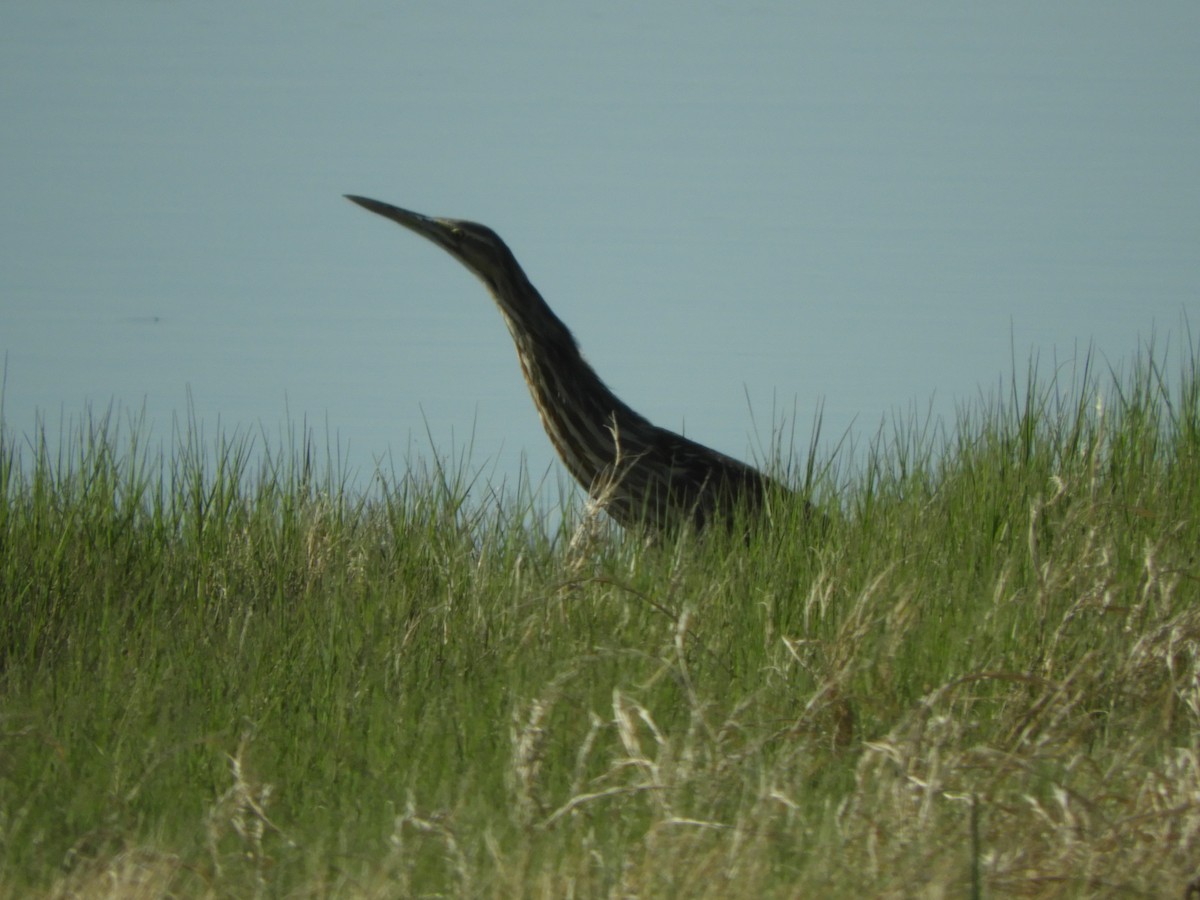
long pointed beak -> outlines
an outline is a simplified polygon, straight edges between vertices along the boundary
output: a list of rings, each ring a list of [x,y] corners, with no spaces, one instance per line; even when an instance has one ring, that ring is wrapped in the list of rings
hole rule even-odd
[[[349,200],[372,212],[394,221],[402,225],[419,231],[436,221],[432,218],[379,201],[356,195],[343,195]]]
[[[481,278],[485,277],[486,272],[496,268],[496,263],[488,257],[488,247],[480,251],[478,235],[489,230],[472,222],[461,222],[452,218],[439,218],[432,216],[423,216],[418,212],[348,193],[346,198],[379,216],[387,218],[440,247]],[[502,241],[493,234],[492,238],[499,250],[491,250],[491,256],[506,250]]]
[[[450,239],[452,226],[448,221],[424,215],[372,199],[354,195],[343,195],[349,200],[372,212],[391,220],[430,240],[448,250],[452,249]]]

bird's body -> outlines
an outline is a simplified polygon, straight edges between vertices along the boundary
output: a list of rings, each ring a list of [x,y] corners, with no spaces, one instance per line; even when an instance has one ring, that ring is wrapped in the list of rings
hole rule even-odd
[[[491,229],[473,222],[428,217],[367,198],[347,195],[350,200],[417,233],[443,248],[483,281],[497,303],[517,349],[520,364],[547,435],[572,476],[624,527],[647,526],[655,530],[668,530],[689,522],[700,529],[717,516],[731,522],[737,508],[753,513],[761,508],[769,491],[782,489],[753,467],[651,423],[613,394],[582,356],[572,334],[535,289],[507,246]]]

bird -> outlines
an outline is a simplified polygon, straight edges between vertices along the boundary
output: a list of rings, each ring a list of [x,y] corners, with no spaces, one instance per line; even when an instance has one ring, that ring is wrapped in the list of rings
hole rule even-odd
[[[345,198],[422,236],[449,253],[485,285],[497,305],[515,345],[520,366],[545,431],[569,473],[604,511],[623,528],[669,533],[689,525],[700,531],[719,519],[729,526],[739,517],[748,522],[760,517],[771,494],[788,495],[787,489],[752,466],[650,422],[615,395],[584,358],[572,333],[532,284],[506,243],[490,227],[470,221],[428,216],[373,199],[347,194]]]

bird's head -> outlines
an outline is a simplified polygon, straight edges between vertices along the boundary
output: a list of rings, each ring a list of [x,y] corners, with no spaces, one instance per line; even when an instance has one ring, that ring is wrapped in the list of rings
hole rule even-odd
[[[361,196],[346,195],[347,199],[373,212],[391,220],[426,238],[442,248],[490,285],[495,285],[520,270],[510,250],[492,229],[474,222],[427,216]]]

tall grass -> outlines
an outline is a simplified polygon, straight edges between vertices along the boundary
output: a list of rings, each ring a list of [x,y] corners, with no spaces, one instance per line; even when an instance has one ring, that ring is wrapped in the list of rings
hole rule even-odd
[[[574,506],[551,527],[525,482],[500,504],[460,459],[380,473],[378,489],[363,496],[304,439],[277,450],[242,435],[206,441],[194,425],[180,430],[167,450],[149,450],[140,423],[87,417],[60,441],[0,434],[0,896],[91,896],[1073,896],[1180,895],[1200,865],[1200,386],[1194,353],[1170,376],[1164,355],[1149,351],[1125,374],[1085,368],[1068,387],[1036,370],[943,423],[913,418],[879,432],[860,466],[834,456],[807,463],[803,477],[827,517],[820,524],[782,500],[751,544],[718,533],[647,543]]]

